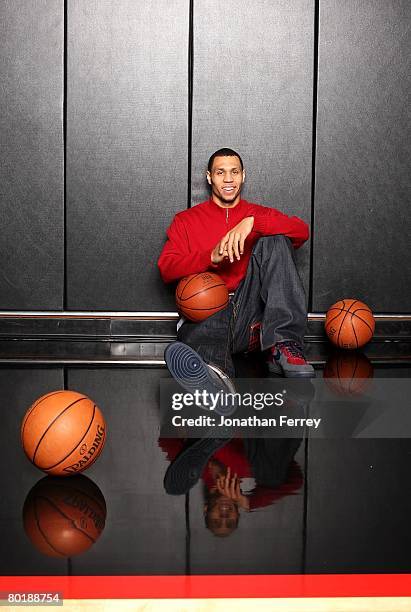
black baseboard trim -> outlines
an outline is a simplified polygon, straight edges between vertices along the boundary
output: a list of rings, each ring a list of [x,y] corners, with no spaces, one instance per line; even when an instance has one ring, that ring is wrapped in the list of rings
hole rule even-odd
[[[65,312],[8,312],[0,312],[0,340],[89,340],[107,342],[135,341],[154,342],[169,342],[176,338],[177,313],[163,313]],[[375,341],[411,341],[411,314],[402,314],[388,313],[375,315],[376,320]],[[325,313],[308,313],[306,340],[310,342],[327,341],[324,329]]]

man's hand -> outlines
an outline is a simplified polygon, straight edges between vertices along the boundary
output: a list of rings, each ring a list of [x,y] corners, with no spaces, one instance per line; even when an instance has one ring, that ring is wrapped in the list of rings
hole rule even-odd
[[[253,229],[254,221],[254,217],[250,216],[245,218],[226,234],[214,248],[211,254],[211,259],[212,263],[217,264],[221,262],[224,258],[228,258],[232,264],[235,256],[237,260],[239,260],[244,251],[244,244],[247,237]]]
[[[214,248],[212,252],[211,253],[211,261],[213,264],[217,264],[221,262],[223,259],[228,258],[228,254],[227,249],[226,247],[220,255],[220,248],[221,240]]]
[[[231,499],[235,502],[239,504],[239,506],[246,510],[249,510],[249,501],[246,496],[242,494],[238,477],[236,473],[232,477],[230,467],[228,467],[226,475],[220,475],[217,479],[216,483],[217,487],[217,491],[221,494]]]

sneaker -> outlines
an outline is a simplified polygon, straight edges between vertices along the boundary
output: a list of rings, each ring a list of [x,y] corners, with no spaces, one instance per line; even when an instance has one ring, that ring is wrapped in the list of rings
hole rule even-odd
[[[167,493],[171,495],[181,495],[187,493],[198,481],[210,457],[219,449],[227,444],[231,438],[205,438],[197,440],[189,447],[184,449],[173,461],[168,468],[164,478],[164,487]]]
[[[168,345],[164,352],[164,356],[169,372],[179,385],[180,385],[187,391],[191,393],[197,390],[201,392],[205,390],[209,393],[216,394],[223,390],[226,393],[235,393],[235,389],[233,384],[230,379],[221,369],[214,365],[205,363],[199,354],[189,346],[181,342],[176,341]],[[229,416],[235,412],[237,407],[235,402],[229,402],[227,406],[222,401],[214,409],[216,413],[220,415]],[[209,407],[203,405],[202,408],[209,410]]]
[[[270,351],[267,362],[268,368],[271,372],[278,374],[282,374],[286,377],[307,378],[315,378],[315,370],[305,359],[301,346],[296,341],[283,341],[277,343]]]

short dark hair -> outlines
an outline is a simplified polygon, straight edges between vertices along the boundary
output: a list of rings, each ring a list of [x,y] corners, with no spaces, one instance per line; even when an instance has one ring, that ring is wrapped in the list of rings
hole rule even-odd
[[[229,148],[221,148],[213,153],[210,158],[208,164],[208,170],[210,173],[213,165],[214,158],[218,157],[233,156],[237,157],[239,159],[241,166],[242,171],[243,169],[243,163],[241,158],[239,154],[235,151]]]

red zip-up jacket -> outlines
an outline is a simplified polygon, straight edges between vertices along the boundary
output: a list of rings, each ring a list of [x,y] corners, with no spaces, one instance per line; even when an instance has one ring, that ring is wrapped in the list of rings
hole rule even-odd
[[[163,248],[158,264],[162,278],[166,283],[178,280],[187,275],[212,270],[221,276],[230,291],[234,291],[245,276],[252,249],[259,237],[269,235],[281,234],[290,238],[294,247],[298,249],[309,237],[308,225],[296,216],[290,217],[275,209],[255,204],[242,200],[233,208],[222,208],[211,199],[188,209],[177,213],[167,231],[168,239]],[[239,261],[235,258],[233,264],[226,258],[219,264],[212,264],[211,259],[211,252],[224,235],[242,220],[250,216],[254,217],[254,228],[245,241],[244,252]]]

